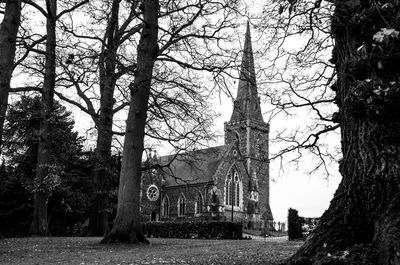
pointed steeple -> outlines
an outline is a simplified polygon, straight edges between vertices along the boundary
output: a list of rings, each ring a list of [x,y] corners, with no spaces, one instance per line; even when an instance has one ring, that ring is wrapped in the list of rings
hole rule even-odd
[[[250,24],[248,20],[246,33],[240,72],[237,96],[234,102],[234,107],[230,121],[231,122],[250,120],[263,121],[257,89],[254,61],[251,38],[250,29]]]

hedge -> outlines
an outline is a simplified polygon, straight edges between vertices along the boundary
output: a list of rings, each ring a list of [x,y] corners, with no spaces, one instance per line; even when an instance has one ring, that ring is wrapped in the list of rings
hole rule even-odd
[[[240,223],[224,222],[148,222],[143,224],[143,230],[145,234],[149,237],[170,238],[176,238],[209,239],[242,239],[242,226]]]
[[[299,216],[297,210],[290,208],[288,211],[288,236],[289,240],[303,239],[303,225],[305,224],[305,220],[304,218]]]

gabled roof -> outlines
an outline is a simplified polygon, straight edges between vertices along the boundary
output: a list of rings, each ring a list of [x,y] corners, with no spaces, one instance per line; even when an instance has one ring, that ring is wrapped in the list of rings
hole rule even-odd
[[[225,156],[228,146],[221,146],[208,148],[177,155],[172,155],[160,157],[158,163],[162,166],[170,163],[169,168],[163,168],[165,180],[164,185],[167,186],[173,186],[189,184],[207,183],[213,180],[212,178],[222,160]]]

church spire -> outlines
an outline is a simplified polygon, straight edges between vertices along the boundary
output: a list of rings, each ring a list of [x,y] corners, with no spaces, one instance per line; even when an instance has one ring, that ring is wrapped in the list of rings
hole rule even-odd
[[[254,58],[253,54],[250,30],[250,24],[248,20],[247,24],[247,28],[245,36],[245,40],[242,59],[239,79],[238,90],[230,122],[249,120],[263,121],[260,106],[257,88],[255,71],[254,64]]]

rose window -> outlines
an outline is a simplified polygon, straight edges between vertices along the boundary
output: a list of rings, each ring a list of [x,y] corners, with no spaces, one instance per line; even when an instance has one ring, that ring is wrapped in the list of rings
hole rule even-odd
[[[147,190],[147,196],[150,201],[154,201],[158,200],[159,196],[159,190],[157,186],[155,185],[150,185]]]

